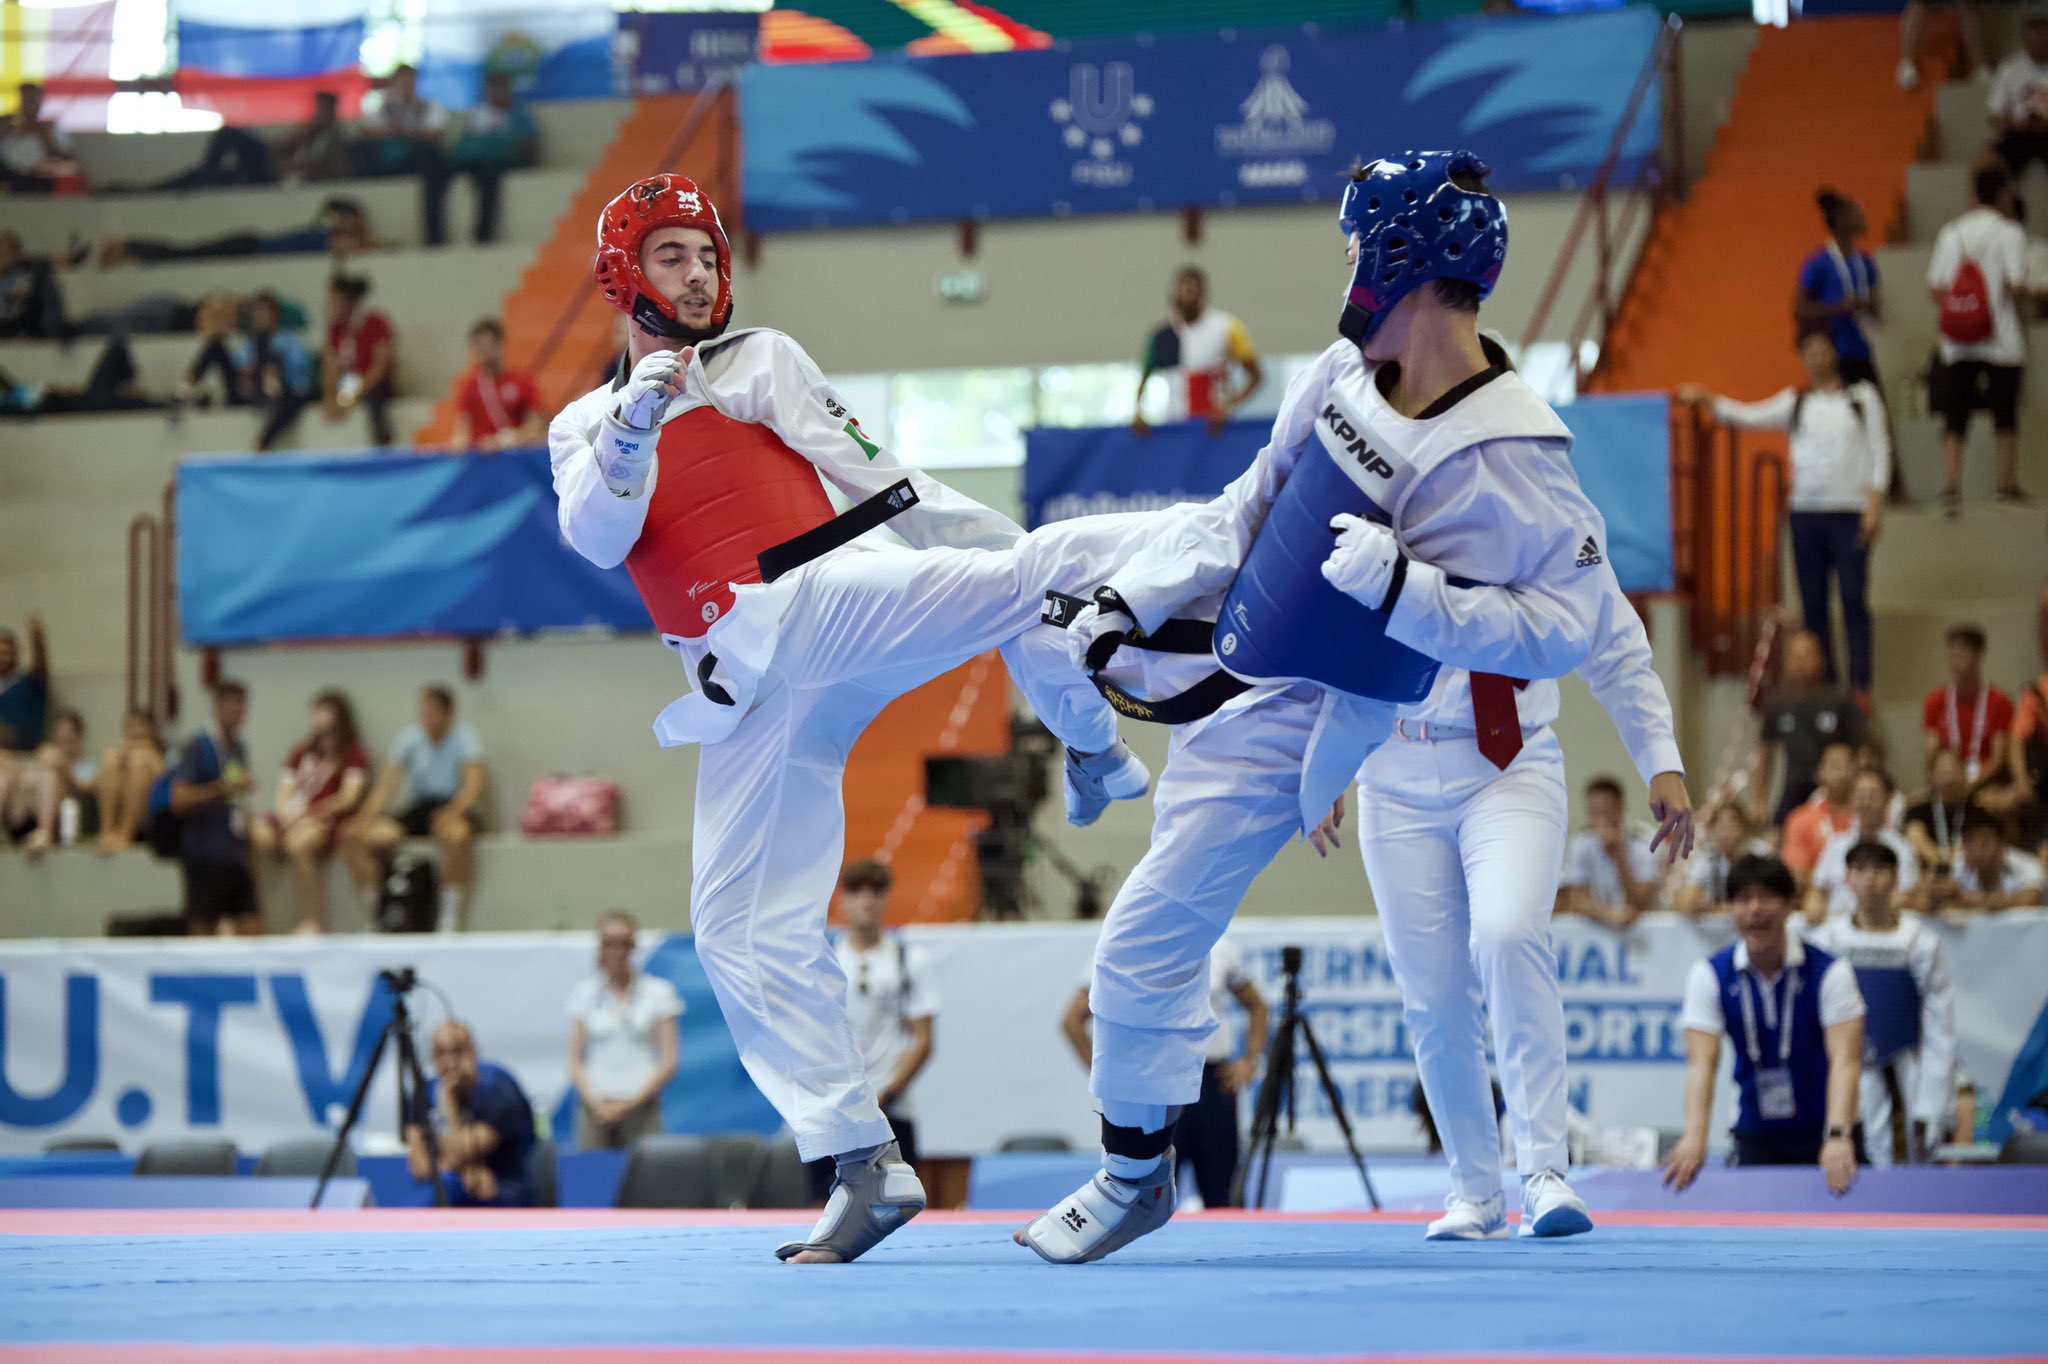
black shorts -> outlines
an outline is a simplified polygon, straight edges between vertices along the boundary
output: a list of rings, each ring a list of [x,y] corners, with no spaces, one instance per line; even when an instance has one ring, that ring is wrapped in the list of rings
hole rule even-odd
[[[247,864],[180,862],[184,888],[184,911],[188,927],[202,930],[213,928],[222,919],[254,918],[260,914],[254,881]]]
[[[413,802],[396,819],[408,838],[426,838],[432,836],[431,824],[435,815],[449,804],[447,800],[430,798]],[[479,828],[476,814],[473,809],[467,816],[473,833]]]
[[[1959,437],[1966,433],[1972,414],[1980,409],[1990,412],[1995,432],[2006,433],[2016,430],[2023,369],[2019,366],[1996,365],[1980,361],[1959,361],[1946,367],[1937,406],[1949,435]]]

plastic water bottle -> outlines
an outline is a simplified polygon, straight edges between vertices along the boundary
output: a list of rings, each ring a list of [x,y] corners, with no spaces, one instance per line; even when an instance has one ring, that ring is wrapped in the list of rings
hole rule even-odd
[[[57,812],[57,841],[62,846],[75,846],[78,840],[81,821],[81,803],[74,797],[68,797],[60,801]]]

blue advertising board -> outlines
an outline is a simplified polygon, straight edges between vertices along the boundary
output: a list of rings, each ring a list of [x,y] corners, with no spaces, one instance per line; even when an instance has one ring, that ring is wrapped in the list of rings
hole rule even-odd
[[[745,199],[749,227],[772,230],[824,225],[1330,200],[1351,160],[1418,147],[1470,147],[1492,164],[1498,189],[1554,189],[1591,178],[1603,157],[1660,29],[1658,12],[1644,7],[1588,14],[1468,19],[1351,31],[1296,28],[1078,41],[1035,51],[937,57],[885,56],[858,63],[751,66],[741,75]],[[1660,91],[1653,90],[1624,147],[1624,174],[1657,149]]]
[[[620,30],[630,50],[632,94],[657,94],[703,90],[719,77],[736,78],[744,67],[758,60],[760,49],[760,15],[752,13],[704,12],[635,12],[620,16]]]

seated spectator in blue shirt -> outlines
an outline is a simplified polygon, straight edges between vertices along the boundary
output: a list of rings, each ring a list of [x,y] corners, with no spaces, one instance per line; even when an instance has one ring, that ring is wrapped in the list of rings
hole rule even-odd
[[[189,369],[185,387],[179,392],[181,401],[191,401],[215,369],[223,375],[227,405],[262,408],[263,419],[254,447],[258,452],[270,450],[308,404],[320,395],[315,357],[298,337],[282,329],[283,305],[277,294],[265,289],[249,300],[247,329],[239,335],[227,336],[225,327],[208,336]],[[208,330],[206,319],[202,321],[202,332]]]
[[[47,717],[49,672],[46,634],[40,617],[32,612],[27,621],[28,667],[22,668],[20,643],[14,631],[0,627],[0,766],[9,762],[7,754],[20,755],[24,760],[42,744]]]
[[[1829,238],[1803,261],[1799,279],[1794,319],[1801,330],[1824,329],[1835,343],[1840,378],[1845,386],[1867,381],[1882,391],[1865,325],[1880,320],[1881,304],[1877,266],[1872,256],[1855,245],[1866,228],[1866,218],[1858,203],[1829,189],[1819,194],[1819,204]]]
[[[432,837],[440,854],[438,929],[447,933],[459,927],[461,901],[473,875],[473,843],[485,778],[481,743],[472,727],[455,723],[455,698],[447,687],[436,684],[421,689],[417,723],[401,730],[390,746],[386,765],[342,835],[342,854],[373,918],[382,858],[406,838]],[[396,818],[387,813],[404,785],[405,801]]]
[[[476,197],[474,242],[485,245],[496,239],[502,177],[507,170],[533,166],[537,158],[538,126],[526,107],[515,100],[512,76],[505,72],[493,72],[485,77],[483,102],[464,115],[460,134],[449,147],[444,159],[427,167],[425,189],[432,203],[427,212],[428,221],[441,222],[447,189],[455,177],[466,173],[472,178]]]
[[[434,1032],[429,1053],[436,1078],[429,1083],[428,1102],[440,1160],[439,1176],[451,1206],[532,1206],[533,1192],[525,1167],[535,1139],[531,1104],[516,1080],[501,1067],[479,1060],[472,1035],[464,1024],[450,1019]],[[416,1122],[405,1126],[409,1170],[416,1181],[424,1183],[436,1176],[421,1126]]]
[[[1850,964],[1803,942],[1788,926],[1798,892],[1791,870],[1774,857],[1746,856],[1731,867],[1727,885],[1738,942],[1695,965],[1686,985],[1681,1017],[1687,1036],[1688,1063],[1684,1136],[1665,1160],[1666,1182],[1679,1190],[1688,1187],[1704,1163],[1722,1036],[1735,1043],[1733,1077],[1739,1092],[1733,1133],[1737,1165],[1819,1164],[1833,1193],[1847,1192],[1859,1164],[1867,1163],[1857,1119],[1862,1066],[1865,1006]]]

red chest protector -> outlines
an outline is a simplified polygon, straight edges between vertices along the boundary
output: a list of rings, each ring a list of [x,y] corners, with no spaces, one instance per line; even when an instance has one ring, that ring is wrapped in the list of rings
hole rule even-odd
[[[764,550],[834,519],[835,511],[812,464],[793,451],[767,426],[730,419],[709,407],[699,407],[664,423],[657,445],[659,469],[644,526],[625,564],[660,633],[698,639],[734,604],[731,584],[760,582],[757,556]]]

